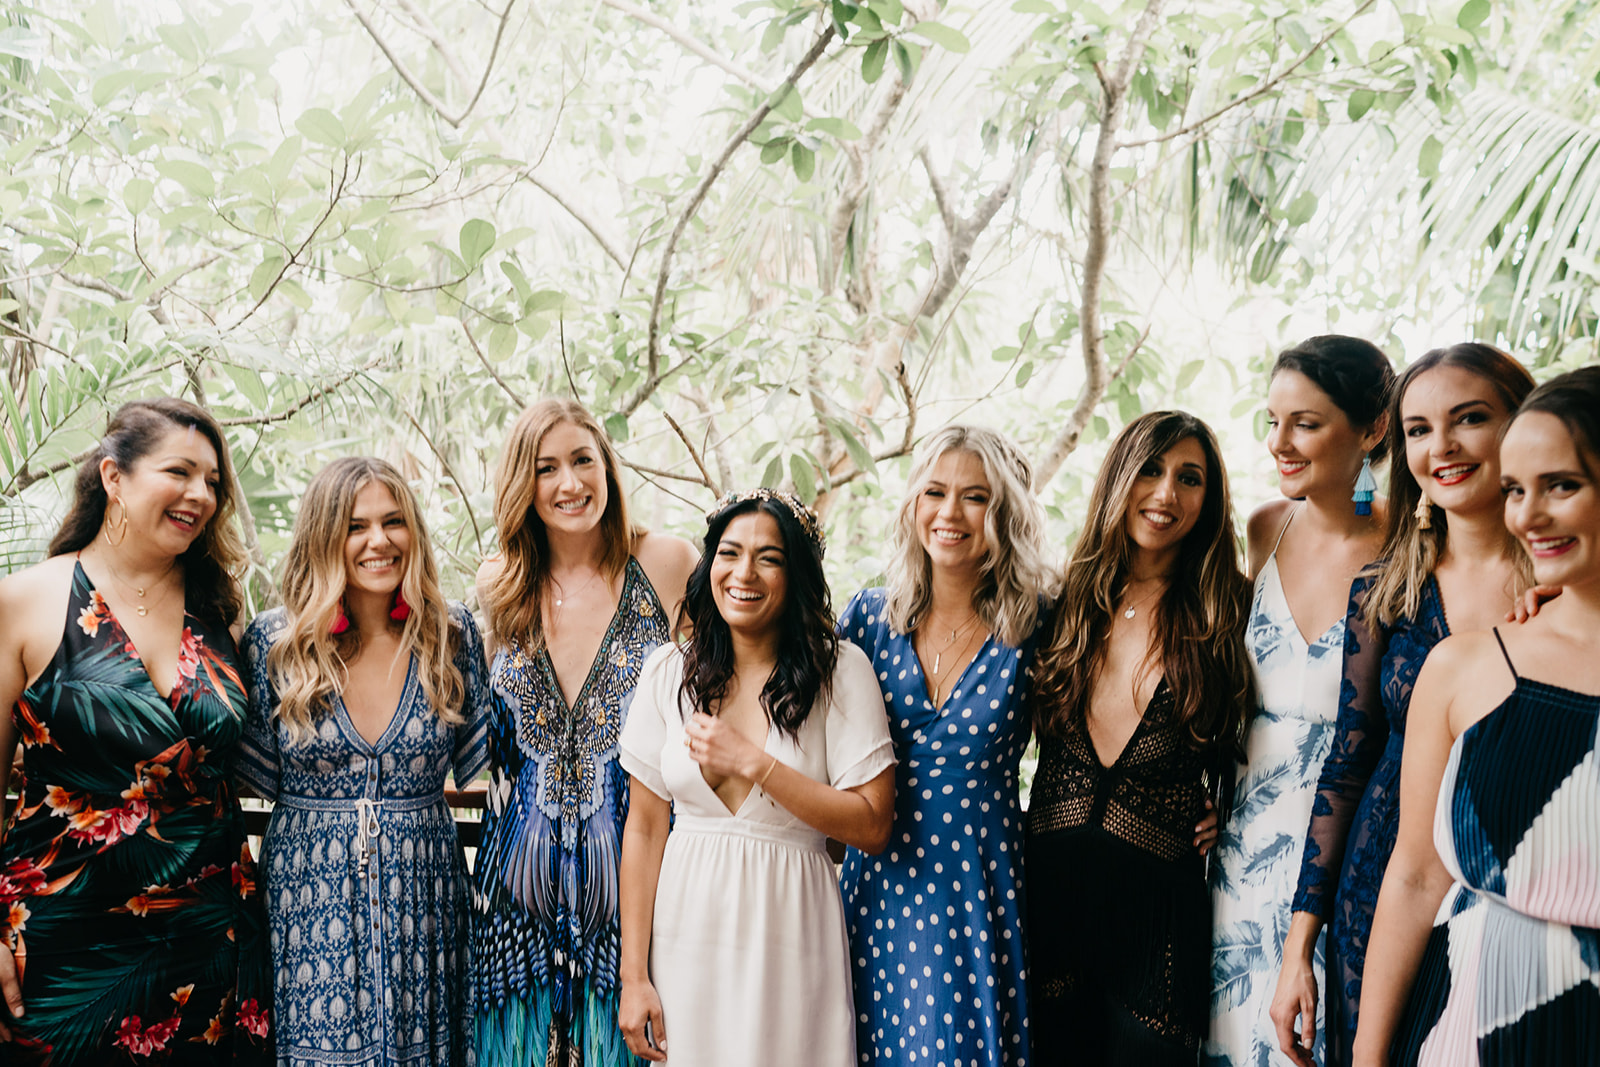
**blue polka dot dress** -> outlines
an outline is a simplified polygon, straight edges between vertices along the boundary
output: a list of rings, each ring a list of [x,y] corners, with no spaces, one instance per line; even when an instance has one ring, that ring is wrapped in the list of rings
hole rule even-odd
[[[887,849],[874,857],[849,849],[840,875],[853,968],[858,1058],[861,1064],[1018,1065],[1028,1063],[1027,1001],[1022,937],[1022,830],[1017,771],[1031,729],[1023,703],[1033,642],[1017,650],[989,637],[938,710],[932,706],[910,636],[891,629],[882,588],[858,593],[839,619],[839,633],[868,653],[883,693],[897,759],[895,820]]]

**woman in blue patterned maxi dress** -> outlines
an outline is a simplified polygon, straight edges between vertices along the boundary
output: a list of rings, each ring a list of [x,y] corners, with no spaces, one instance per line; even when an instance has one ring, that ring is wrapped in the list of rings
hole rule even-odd
[[[950,425],[924,444],[899,513],[889,588],[861,591],[840,616],[838,633],[867,652],[883,690],[897,760],[895,818],[887,850],[873,857],[850,848],[841,875],[854,978],[858,1058],[861,1063],[955,1065],[1026,1064],[1029,1056],[1020,874],[1022,827],[1017,772],[1032,726],[1022,706],[1040,599],[1048,580],[1040,510],[1029,489],[1032,475],[1026,460],[1010,442],[986,429]]]
[[[697,555],[682,539],[637,531],[629,524],[615,451],[593,415],[572,401],[543,400],[522,413],[510,433],[497,473],[496,518],[502,550],[479,569],[478,590],[495,646],[489,736],[491,783],[482,841],[475,865],[472,926],[474,1022],[481,1067],[560,1064],[564,1067],[620,1067],[637,1064],[618,1030],[618,862],[628,797],[628,776],[617,763],[620,728],[645,657],[669,638],[672,618]]]
[[[465,785],[485,766],[486,679],[482,645],[470,614],[442,598],[421,513],[398,471],[379,459],[338,459],[312,480],[303,500],[283,573],[284,606],[259,615],[245,631],[251,713],[237,774],[275,807],[264,841],[261,867],[271,933],[279,1021],[278,1056],[281,1067],[340,1065],[464,1067],[471,1062],[467,1016],[467,869],[443,790],[447,773]],[[343,667],[336,678],[318,668],[319,652]]]

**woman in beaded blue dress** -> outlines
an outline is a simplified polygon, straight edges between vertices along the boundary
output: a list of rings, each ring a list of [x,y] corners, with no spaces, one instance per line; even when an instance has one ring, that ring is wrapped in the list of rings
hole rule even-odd
[[[1319,991],[1312,971],[1312,951],[1326,923],[1326,1064],[1341,1067],[1351,1061],[1369,933],[1383,875],[1394,847],[1399,821],[1399,776],[1411,690],[1429,652],[1452,631],[1487,629],[1504,617],[1527,580],[1526,564],[1501,522],[1497,435],[1535,383],[1522,364],[1490,345],[1465,343],[1429,351],[1408,366],[1395,385],[1389,407],[1390,507],[1382,559],[1353,584],[1347,617],[1340,705],[1333,742],[1318,781],[1272,1015],[1283,1051],[1300,1063],[1310,1063]]]
[[[849,849],[840,875],[854,976],[857,1059],[864,1064],[1023,1065],[1028,1061],[1028,1006],[1021,924],[1023,912],[1020,860],[1022,836],[1017,771],[1032,729],[1023,702],[1042,596],[1053,576],[1043,548],[1043,515],[1030,489],[1031,470],[1025,457],[1005,438],[983,427],[945,426],[923,444],[898,513],[887,587],[862,590],[839,617],[838,632],[868,654],[882,690],[898,761],[895,816],[887,850],[876,856]]]
[[[468,872],[443,790],[447,773],[469,783],[485,765],[486,672],[481,642],[470,614],[444,600],[421,511],[399,472],[380,459],[355,457],[336,460],[312,479],[302,500],[282,577],[283,606],[258,615],[246,632],[251,714],[237,775],[276,806],[263,843],[262,870],[272,936],[281,1067],[406,1064],[463,1067],[471,1062],[467,991]]]
[[[697,555],[688,541],[632,528],[619,478],[619,460],[604,431],[588,411],[576,402],[546,398],[517,418],[497,469],[495,513],[501,550],[478,570],[478,592],[494,648],[489,736],[491,780],[483,837],[474,872],[474,1023],[479,1061],[485,1067],[554,1063],[592,1067],[635,1064],[618,1027],[619,964],[618,865],[628,802],[628,776],[617,763],[621,724],[646,655],[665,641]]]

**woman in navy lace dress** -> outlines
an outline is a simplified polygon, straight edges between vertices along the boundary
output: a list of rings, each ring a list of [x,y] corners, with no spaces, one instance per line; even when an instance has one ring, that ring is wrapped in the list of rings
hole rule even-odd
[[[1469,343],[1428,351],[1399,377],[1389,409],[1389,518],[1382,561],[1354,583],[1347,617],[1339,715],[1332,747],[1319,778],[1273,1013],[1284,1052],[1309,1065],[1318,996],[1311,958],[1322,925],[1328,924],[1325,997],[1328,1065],[1350,1063],[1368,939],[1379,890],[1398,830],[1398,788],[1407,709],[1418,672],[1432,648],[1453,630],[1485,629],[1501,620],[1526,582],[1526,566],[1500,520],[1498,433],[1534,384],[1526,369],[1510,356],[1488,345]]]

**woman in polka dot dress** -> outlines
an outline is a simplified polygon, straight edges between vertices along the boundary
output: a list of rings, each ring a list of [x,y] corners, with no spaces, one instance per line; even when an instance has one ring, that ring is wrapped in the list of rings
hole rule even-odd
[[[839,633],[868,653],[886,702],[897,760],[895,819],[887,850],[874,857],[849,849],[841,877],[853,968],[858,1060],[863,1064],[1024,1065],[1029,1061],[1020,872],[1022,821],[1016,772],[1031,730],[1022,702],[1041,600],[1050,571],[1044,551],[1042,515],[1030,491],[1030,464],[1009,441],[987,429],[949,425],[925,443],[899,511],[888,586],[858,593],[840,618]]]

